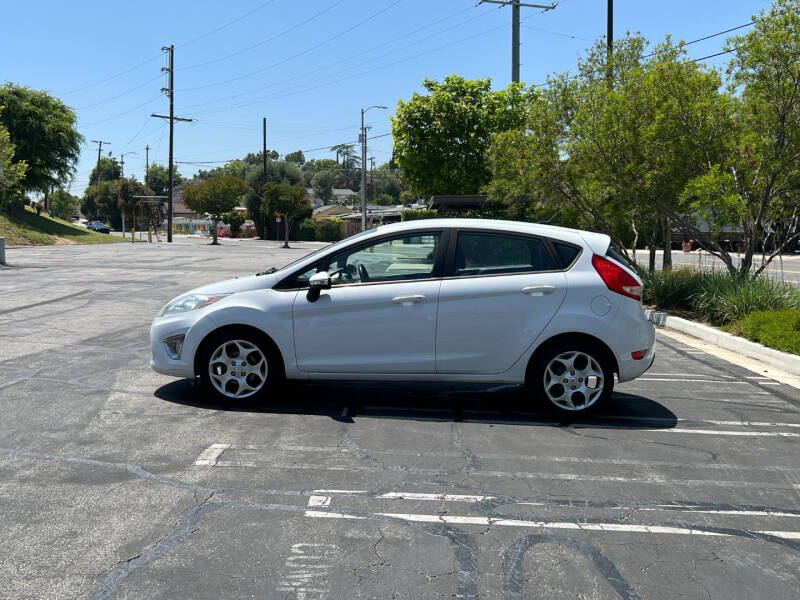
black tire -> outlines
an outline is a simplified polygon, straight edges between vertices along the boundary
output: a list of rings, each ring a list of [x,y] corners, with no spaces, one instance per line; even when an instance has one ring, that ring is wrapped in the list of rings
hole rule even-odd
[[[198,353],[196,368],[202,390],[208,399],[221,403],[240,402],[257,402],[265,399],[278,385],[283,378],[282,362],[275,348],[267,336],[247,327],[230,327],[212,334],[204,340]],[[235,346],[247,346],[236,341],[251,344],[254,349],[242,356],[242,364],[248,363],[247,367],[241,366],[249,370],[255,365],[249,364],[256,351],[262,356],[266,367],[264,376],[259,377],[261,384],[256,391],[250,394],[240,396],[230,395],[231,388],[228,388],[229,394],[222,393],[214,383],[210,372],[212,357],[220,347],[229,342],[231,350]],[[252,376],[258,373],[249,373],[245,379],[248,383],[253,384]],[[219,360],[214,364],[218,365],[223,362]],[[220,382],[223,377],[218,377],[216,381]]]
[[[598,346],[581,341],[575,342],[564,340],[552,345],[536,356],[530,370],[527,385],[538,401],[549,410],[561,415],[582,415],[590,413],[606,403],[612,394],[614,385],[614,373],[613,364],[607,350]],[[550,397],[546,389],[546,370],[554,359],[572,353],[579,353],[593,359],[603,374],[602,388],[596,395],[588,386],[588,382],[574,381],[573,378],[577,378],[581,371],[567,371],[562,374],[568,380],[566,384],[562,381],[554,381],[551,372],[549,387],[552,393],[558,393],[560,387],[564,392],[564,396],[573,399],[574,410],[560,405]],[[581,384],[587,385],[589,397],[579,391]],[[583,359],[575,355],[576,364],[581,368]],[[579,389],[571,392],[572,383]],[[556,361],[556,363],[566,366],[566,362]],[[586,369],[594,369],[588,364]],[[580,401],[583,395],[584,401],[582,405]]]

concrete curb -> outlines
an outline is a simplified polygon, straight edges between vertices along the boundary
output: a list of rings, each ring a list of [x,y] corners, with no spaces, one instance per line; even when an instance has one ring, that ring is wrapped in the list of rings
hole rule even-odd
[[[800,375],[800,356],[782,352],[725,332],[713,327],[674,316],[651,309],[645,309],[645,314],[649,321],[657,325],[689,335],[751,359],[760,361],[772,367],[785,371],[794,375]]]

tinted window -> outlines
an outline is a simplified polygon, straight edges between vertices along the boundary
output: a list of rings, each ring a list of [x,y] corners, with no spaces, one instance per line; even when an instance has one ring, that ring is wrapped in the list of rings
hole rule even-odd
[[[553,242],[553,246],[561,262],[564,267],[570,265],[580,252],[580,249],[577,247],[557,242]]]
[[[609,247],[606,252],[606,256],[610,257],[618,262],[623,265],[633,268],[633,266],[629,260],[615,250],[610,246]]]
[[[438,245],[441,233],[425,233],[423,234],[407,235],[385,240],[368,247],[341,254],[332,258],[328,269],[333,285],[341,284],[345,285],[356,283],[397,281],[428,278],[432,276]]]
[[[481,275],[552,270],[557,268],[542,241],[532,238],[482,233],[462,233],[458,237],[454,268],[456,275]]]

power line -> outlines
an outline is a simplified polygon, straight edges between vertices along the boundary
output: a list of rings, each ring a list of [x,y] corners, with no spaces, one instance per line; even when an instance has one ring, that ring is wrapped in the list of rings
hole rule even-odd
[[[300,22],[270,37],[232,53],[224,56],[198,63],[193,64],[182,68],[181,70],[188,70],[197,68],[220,62],[239,55],[261,46],[277,39],[307,24],[317,18],[328,12],[346,0],[337,0],[325,8]]]
[[[125,91],[103,100],[95,102],[91,104],[79,107],[75,109],[76,111],[83,110],[104,104],[110,102],[128,94],[144,87],[155,81],[161,77],[161,75],[160,75],[148,80],[143,83],[136,86]]]
[[[161,57],[161,54],[151,57],[131,67],[107,77],[103,79],[87,85],[57,94],[59,96],[63,96],[94,87],[102,84],[128,73]]]
[[[151,103],[160,98],[161,98],[161,94],[149,99],[144,102],[133,107],[127,110],[109,117],[95,121],[85,124],[81,124],[81,127],[87,127],[106,122],[112,120],[130,113]]]
[[[255,8],[232,20],[227,23],[212,30],[190,40],[177,45],[177,46],[182,48],[216,33],[244,19],[258,11],[275,2],[275,0],[268,0]]]
[[[388,5],[352,26],[314,45],[291,56],[256,70],[239,76],[208,84],[183,89],[178,91],[191,91],[224,85],[236,81],[248,78],[265,71],[289,62],[339,38],[349,33],[380,15],[402,2],[404,0],[395,0]]]
[[[373,47],[306,72],[277,82],[273,82],[253,89],[213,100],[190,105],[184,108],[191,108],[206,106],[252,94],[262,90],[300,79],[306,76],[344,63],[354,58],[360,57],[400,40],[406,38],[473,9],[473,6],[450,15],[439,20]],[[316,82],[373,62],[385,57],[418,45],[423,42],[482,17],[491,12],[495,12],[495,8],[460,22],[452,26],[438,31],[430,35],[385,53],[381,55],[323,76],[312,81]]]
[[[552,31],[545,29],[522,25],[523,28],[535,31],[552,35],[557,36],[589,42],[593,41],[592,39],[579,36],[571,34],[567,34],[559,32]]]

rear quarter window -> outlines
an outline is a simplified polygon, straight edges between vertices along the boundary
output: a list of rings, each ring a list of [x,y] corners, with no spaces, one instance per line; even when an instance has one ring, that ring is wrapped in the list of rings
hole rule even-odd
[[[563,267],[565,268],[569,267],[580,253],[580,248],[576,246],[566,244],[558,242],[553,242],[553,246]]]

